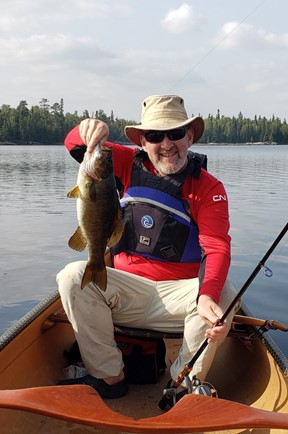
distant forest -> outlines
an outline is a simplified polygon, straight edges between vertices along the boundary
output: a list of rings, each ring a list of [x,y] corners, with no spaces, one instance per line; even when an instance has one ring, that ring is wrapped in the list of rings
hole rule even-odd
[[[33,143],[46,144],[59,144],[63,142],[67,133],[82,120],[88,117],[98,118],[106,122],[109,126],[110,131],[109,140],[113,142],[128,143],[123,133],[124,127],[128,124],[136,124],[136,121],[122,119],[114,116],[113,110],[108,116],[101,108],[90,114],[86,109],[80,116],[76,110],[73,114],[64,112],[64,102],[62,98],[59,103],[49,104],[48,100],[44,98],[38,104],[28,109],[28,103],[23,99],[16,108],[3,104],[0,109],[0,143],[25,144]],[[288,127],[286,119],[282,120],[274,116],[270,119],[255,115],[254,119],[246,118],[240,112],[237,116],[229,117],[222,115],[218,109],[216,116],[210,115],[205,120],[205,131],[200,143],[252,143],[259,142],[283,144],[288,144]]]

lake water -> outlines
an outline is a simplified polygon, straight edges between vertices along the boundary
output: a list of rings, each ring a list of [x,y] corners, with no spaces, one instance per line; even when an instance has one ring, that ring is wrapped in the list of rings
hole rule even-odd
[[[76,202],[66,197],[68,191],[75,184],[78,170],[78,163],[70,157],[64,146],[0,146],[0,208],[1,230],[0,271],[1,280],[0,289],[0,334],[56,289],[55,275],[68,262],[87,258],[87,253],[75,252],[68,247],[67,241],[76,228]],[[224,183],[229,197],[232,245],[232,263],[229,275],[239,290],[288,221],[288,145],[284,146],[195,146],[193,150],[208,154],[208,170]],[[269,278],[261,270],[244,294],[244,301],[254,316],[288,323],[288,232],[266,263],[273,272],[273,276]],[[270,335],[288,358],[288,343],[287,334],[279,331],[270,331]]]

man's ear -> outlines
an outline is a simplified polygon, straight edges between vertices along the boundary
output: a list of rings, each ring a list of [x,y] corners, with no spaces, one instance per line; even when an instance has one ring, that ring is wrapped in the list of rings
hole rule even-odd
[[[146,141],[144,136],[142,135],[140,135],[140,141],[142,148],[145,152],[147,152]]]
[[[187,128],[188,144],[191,146],[193,144],[194,134],[194,130],[191,126]]]

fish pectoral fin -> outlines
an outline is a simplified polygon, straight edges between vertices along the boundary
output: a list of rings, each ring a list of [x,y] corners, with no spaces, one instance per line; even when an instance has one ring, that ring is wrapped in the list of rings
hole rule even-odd
[[[107,244],[108,247],[112,247],[117,244],[120,240],[122,235],[123,229],[122,225],[118,226],[117,224],[110,238],[108,239]]]
[[[96,269],[94,265],[87,263],[87,265],[83,275],[81,285],[81,289],[82,289],[87,285],[92,282],[93,283],[99,288],[103,291],[106,291],[107,285],[107,272],[106,267],[104,264],[100,269]]]
[[[68,242],[69,247],[77,251],[84,251],[87,245],[87,242],[85,238],[82,233],[80,226],[79,225],[75,232],[70,238]]]
[[[110,247],[114,246],[115,245],[120,241],[123,231],[124,226],[123,225],[121,217],[121,214],[118,213],[118,216],[117,216],[112,234],[108,240],[107,241],[107,246]]]
[[[75,186],[69,190],[68,194],[67,192],[67,197],[72,198],[79,198],[80,196],[80,190],[77,184],[76,186]]]

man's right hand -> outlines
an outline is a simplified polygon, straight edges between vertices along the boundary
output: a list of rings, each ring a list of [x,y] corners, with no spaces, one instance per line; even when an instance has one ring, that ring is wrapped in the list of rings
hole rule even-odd
[[[109,135],[109,129],[106,123],[100,120],[96,119],[89,118],[80,122],[79,129],[79,133],[81,138],[83,142],[87,147],[87,153],[91,155],[95,147],[99,142],[104,144],[107,140]]]
[[[218,324],[223,315],[223,310],[215,302],[211,297],[203,294],[204,295],[200,295],[198,302],[197,309],[199,315],[211,328],[207,329],[204,337],[208,339],[208,343],[213,342],[217,342],[215,341],[228,333],[227,328],[228,328],[228,324],[226,320],[222,324]]]

